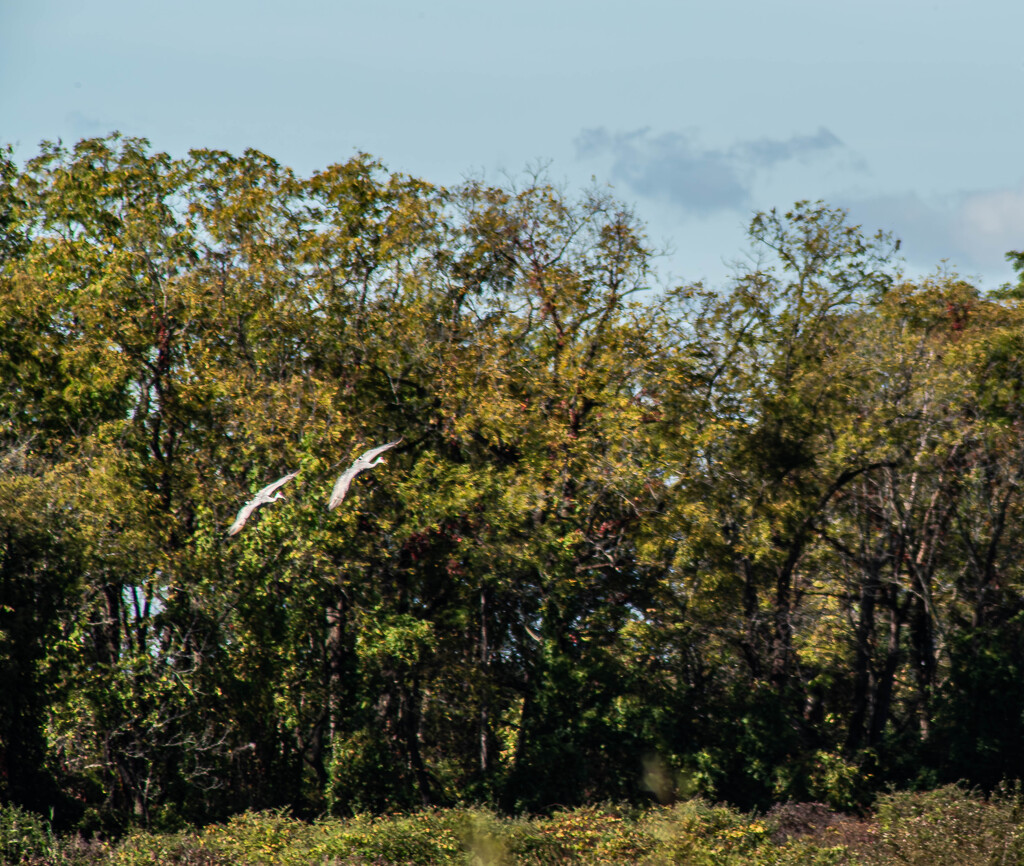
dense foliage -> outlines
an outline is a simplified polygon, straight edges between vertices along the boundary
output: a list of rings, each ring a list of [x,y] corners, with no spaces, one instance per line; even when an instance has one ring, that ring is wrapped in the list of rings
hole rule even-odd
[[[305,816],[472,802],[514,812],[615,800],[668,802],[695,792],[746,808],[808,798],[857,809],[887,784],[926,786],[959,779],[987,788],[1024,774],[1024,536],[1021,532],[1023,288],[984,295],[954,275],[904,280],[889,236],[866,234],[820,202],[753,218],[751,267],[718,292],[698,285],[658,289],[642,227],[622,204],[596,192],[573,200],[535,176],[516,189],[470,183],[450,190],[389,172],[365,154],[302,179],[259,152],[193,151],[185,160],[150,151],[147,142],[115,136],[43,148],[27,164],[0,163],[0,800],[87,830],[177,826],[282,806]],[[340,509],[325,508],[335,478],[359,452],[402,437],[385,466],[360,474]],[[234,538],[225,535],[240,505],[266,483],[298,469],[299,475]]]

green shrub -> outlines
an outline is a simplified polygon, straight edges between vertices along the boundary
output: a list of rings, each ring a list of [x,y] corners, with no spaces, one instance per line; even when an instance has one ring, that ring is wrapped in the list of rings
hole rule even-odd
[[[848,761],[839,753],[820,750],[809,755],[803,760],[778,768],[775,773],[775,797],[780,800],[791,798],[800,800],[809,799],[822,802],[832,809],[850,812],[859,812],[872,798],[870,773],[866,773],[855,763]]]
[[[762,822],[749,820],[730,808],[710,806],[702,800],[697,799],[680,803],[654,812],[647,818],[645,830],[658,842],[658,862],[677,862],[699,864],[725,864],[748,861],[758,847],[768,838],[769,830]]]
[[[704,866],[823,866],[843,863],[847,853],[842,846],[820,845],[812,841],[796,839],[778,842],[773,840],[773,826],[770,821],[747,816],[727,807],[710,805],[699,799],[685,802],[650,813],[642,823],[648,833],[658,843],[655,851],[645,862],[652,864],[681,863]]]
[[[288,816],[280,811],[248,812],[233,816],[226,824],[207,827],[200,836],[200,843],[209,850],[225,856],[235,863],[286,864],[303,861],[296,859],[303,856],[310,845],[311,828],[308,824]]]
[[[910,866],[981,866],[985,864],[1024,863],[1024,833],[1021,824],[1021,799],[1017,792],[1004,792],[987,799],[956,786],[947,786],[927,792],[904,792],[885,795],[878,799],[877,812],[881,843],[868,859],[873,865],[906,864]]]
[[[48,823],[42,817],[14,805],[0,805],[0,864],[16,864],[43,859],[50,849],[51,835]]]
[[[462,856],[463,848],[460,825],[450,812],[436,812],[430,811],[382,819],[374,821],[371,833],[359,853],[372,862],[379,860],[389,863],[399,863],[411,866],[430,866],[434,864],[457,863],[465,862]]]
[[[434,864],[467,863],[463,841],[465,821],[461,813],[450,811],[425,811],[406,815],[374,817],[360,816],[344,820],[329,818],[309,824],[276,812],[250,813],[236,816],[223,825],[210,826],[194,837],[189,855],[194,858],[204,852],[211,857],[210,864],[259,864],[263,866],[303,866],[307,864],[408,864],[412,866],[430,866]],[[205,866],[205,860],[180,861],[201,863]],[[144,866],[133,862],[130,866]]]
[[[535,866],[645,864],[687,863],[696,866],[761,866],[831,866],[841,862],[843,850],[798,839],[772,842],[772,823],[697,800],[640,814],[608,806],[567,810],[542,818],[501,818],[485,810],[431,810],[399,815],[342,819],[326,818],[308,825],[277,812],[245,814],[198,832],[171,834],[136,833],[126,838],[101,861],[92,861],[89,866],[305,866],[312,863],[333,866]]]
[[[636,822],[612,807],[586,807],[562,812],[527,823],[521,821],[508,836],[508,849],[509,862],[527,864],[557,864],[566,863],[611,864],[635,862],[653,848],[654,841],[642,833]]]
[[[111,847],[109,843],[98,839],[86,839],[79,835],[73,834],[52,839],[50,848],[46,856],[39,862],[41,866],[106,866],[111,863]]]
[[[17,814],[26,845],[13,863],[52,866],[325,866],[609,866],[613,864],[720,866],[974,866],[991,863],[1024,864],[1021,796],[1012,790],[987,799],[954,786],[929,792],[890,794],[879,799],[877,822],[871,823],[835,812],[820,803],[783,804],[762,817],[696,800],[639,812],[612,806],[577,808],[538,818],[505,818],[483,809],[426,810],[408,814],[327,818],[308,824],[278,812],[248,813],[198,831],[167,834],[134,833],[115,846],[82,847],[80,859],[72,860],[66,839],[48,849],[45,823]]]
[[[131,834],[120,842],[101,863],[113,866],[228,866],[241,861],[235,860],[227,853],[214,850],[204,844],[202,837],[187,833],[169,834],[157,834],[138,832]]]

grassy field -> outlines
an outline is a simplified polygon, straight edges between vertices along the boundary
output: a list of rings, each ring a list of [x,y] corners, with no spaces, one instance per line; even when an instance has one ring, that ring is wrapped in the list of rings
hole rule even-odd
[[[610,805],[569,810],[542,817],[509,819],[481,809],[454,809],[303,822],[278,813],[243,814],[221,825],[172,834],[133,833],[116,842],[52,836],[43,820],[11,807],[0,808],[0,853],[3,863],[65,866],[233,866],[237,864],[353,866],[395,864],[490,866],[525,864],[693,864],[697,866],[861,864],[865,866],[991,864],[1024,864],[1024,813],[1019,793],[983,798],[952,786],[929,792],[889,794],[879,799],[875,813],[863,819],[837,814],[818,804],[786,804],[757,816],[696,800],[641,811]]]

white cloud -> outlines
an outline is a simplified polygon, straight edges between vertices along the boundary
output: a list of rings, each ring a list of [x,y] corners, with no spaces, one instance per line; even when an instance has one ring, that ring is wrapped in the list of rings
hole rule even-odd
[[[989,288],[1011,279],[1014,275],[1004,256],[1008,251],[1024,249],[1024,182],[1015,187],[958,192],[944,196],[925,198],[913,192],[863,197],[839,198],[836,202],[849,209],[851,218],[869,230],[881,228],[891,231],[903,241],[902,250],[908,264],[913,270],[932,271],[944,260],[966,277],[980,277]]]
[[[1017,188],[970,193],[964,196],[960,209],[960,230],[965,248],[974,255],[980,257],[1003,256],[1008,250],[1024,250],[1024,184]]]
[[[764,138],[737,142],[726,148],[703,148],[692,133],[674,132],[651,135],[648,129],[612,133],[601,127],[582,131],[575,141],[578,159],[611,158],[610,178],[624,184],[635,194],[668,202],[682,211],[704,216],[723,210],[744,210],[751,206],[753,186],[759,176],[782,163],[794,160],[804,161],[844,147],[838,138],[824,126],[812,135],[795,135],[787,139]]]

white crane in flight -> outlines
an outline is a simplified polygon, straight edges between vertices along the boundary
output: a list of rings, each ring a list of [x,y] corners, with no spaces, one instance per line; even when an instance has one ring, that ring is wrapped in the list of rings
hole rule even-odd
[[[234,522],[228,530],[228,536],[232,536],[240,532],[253,512],[262,505],[285,498],[283,493],[277,492],[283,485],[297,476],[297,471],[286,475],[263,488],[251,499],[245,503],[239,511]]]
[[[361,472],[385,462],[382,454],[402,442],[404,437],[400,437],[399,439],[381,446],[368,450],[356,459],[353,463],[338,479],[333,489],[328,506],[328,510],[334,510],[344,499],[354,478]]]

